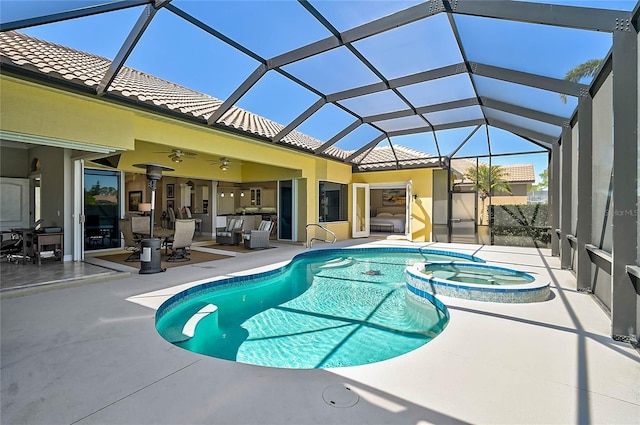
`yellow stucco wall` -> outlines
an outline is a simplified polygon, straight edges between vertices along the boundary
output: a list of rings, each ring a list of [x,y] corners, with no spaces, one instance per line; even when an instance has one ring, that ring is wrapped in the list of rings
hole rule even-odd
[[[351,179],[351,166],[337,161],[333,161],[285,148],[277,145],[253,140],[247,137],[170,118],[160,117],[148,112],[130,109],[95,98],[86,97],[0,75],[0,107],[2,111],[1,130],[111,147],[123,151],[118,166],[121,170],[139,173],[143,170],[132,165],[151,162],[171,166],[175,171],[163,173],[169,176],[186,176],[195,178],[236,182],[301,178],[307,186],[304,190],[308,224],[317,222],[318,212],[318,180],[327,180],[348,184]],[[198,152],[198,160],[186,160],[181,163],[174,163],[169,160],[166,153],[154,153],[175,148]],[[204,159],[217,159],[221,156],[227,156],[241,161],[224,172]],[[342,240],[349,237],[348,224],[338,223],[330,225]],[[244,161],[252,164],[243,167]]]
[[[418,195],[417,199],[412,199],[412,205],[411,240],[416,241],[431,241],[432,233],[432,203],[433,171],[430,169],[417,169],[413,170],[406,170],[375,172],[361,173],[353,174],[353,182],[371,184],[400,183],[412,182],[412,191],[413,195]]]
[[[169,118],[160,117],[148,112],[129,109],[115,104],[21,81],[10,77],[0,76],[0,107],[2,111],[2,130],[112,147],[123,151],[117,168],[131,172],[141,172],[134,164],[152,162],[171,166],[175,171],[164,173],[169,176],[238,182],[275,180],[300,178],[306,184],[305,195],[307,223],[318,223],[318,181],[327,181],[345,184],[354,182],[371,183],[412,182],[413,193],[419,195],[418,200],[412,200],[412,239],[416,241],[431,241],[431,202],[432,170],[389,171],[353,174],[350,165],[258,141],[239,135]],[[197,160],[186,160],[181,163],[172,163],[163,152],[175,148],[198,152]],[[341,240],[351,238],[351,226],[349,221],[325,224]],[[237,161],[226,171],[221,171],[217,165],[210,163],[221,156],[228,156]]]
[[[0,105],[2,130],[26,134],[113,147],[119,149],[134,149],[134,140],[133,113],[120,107],[52,89],[17,80],[4,76],[0,76]]]

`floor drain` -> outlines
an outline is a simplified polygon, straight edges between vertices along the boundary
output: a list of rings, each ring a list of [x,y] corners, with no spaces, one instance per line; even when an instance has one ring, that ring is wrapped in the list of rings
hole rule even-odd
[[[359,400],[359,396],[346,385],[342,384],[337,385],[333,385],[326,388],[323,392],[323,400],[331,406],[339,408],[345,408],[354,406]]]

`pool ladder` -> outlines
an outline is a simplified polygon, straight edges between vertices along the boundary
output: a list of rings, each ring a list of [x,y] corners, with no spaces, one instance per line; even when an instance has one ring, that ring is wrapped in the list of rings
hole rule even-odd
[[[322,225],[315,223],[305,225],[305,230],[306,234],[305,236],[306,244],[307,248],[311,248],[313,241],[320,241],[332,244],[336,242],[337,238],[336,234]],[[327,234],[333,235],[331,240],[326,238],[325,239],[313,237],[309,239],[309,227],[317,227],[325,231],[326,235]]]

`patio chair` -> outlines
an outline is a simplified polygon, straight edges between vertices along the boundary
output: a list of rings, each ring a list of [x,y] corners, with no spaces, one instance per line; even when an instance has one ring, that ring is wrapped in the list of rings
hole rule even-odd
[[[195,220],[191,219],[178,219],[175,223],[175,232],[172,240],[167,242],[167,245],[172,251],[166,261],[172,262],[190,261],[189,254],[187,250],[191,247],[195,230]]]
[[[171,207],[168,208],[169,220],[169,228],[174,230],[175,226],[176,217],[174,209]]]
[[[202,219],[200,218],[195,218],[196,227],[196,231],[199,235],[201,233],[201,229]],[[189,207],[185,207],[185,212],[187,216],[188,219],[193,219],[191,211]]]
[[[273,222],[264,220],[260,224],[257,230],[251,230],[243,235],[244,243],[245,248],[251,249],[262,248],[270,248],[269,239]]]
[[[127,262],[140,261],[140,245],[141,239],[136,237],[135,236],[132,230],[132,223],[130,219],[121,219],[120,222],[121,231],[123,235],[124,239],[125,250],[132,251],[131,255],[124,260]]]
[[[140,235],[149,235],[150,227],[150,216],[133,216],[130,218],[132,233]]]
[[[217,231],[216,236],[216,240],[218,244],[222,244],[235,245],[239,244],[242,233],[241,231],[244,221],[243,219],[230,219],[226,226],[223,230]]]

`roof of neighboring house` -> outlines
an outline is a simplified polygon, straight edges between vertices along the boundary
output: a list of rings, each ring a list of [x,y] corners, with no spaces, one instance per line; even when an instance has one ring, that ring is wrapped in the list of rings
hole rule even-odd
[[[113,204],[117,203],[118,199],[118,195],[94,195],[94,200],[98,203],[109,203]]]
[[[503,170],[503,178],[509,183],[535,183],[535,174],[533,164],[514,164],[512,165],[499,165]],[[469,169],[476,166],[476,161],[469,159],[453,159],[451,162],[451,169],[460,175],[464,176]],[[470,180],[464,177],[463,181],[458,180],[458,183],[474,183]],[[479,164],[488,165],[481,162]]]
[[[535,183],[535,177],[534,168],[532,164],[514,164],[512,165],[503,165],[502,167],[505,171],[505,179],[510,182],[519,182]]]

